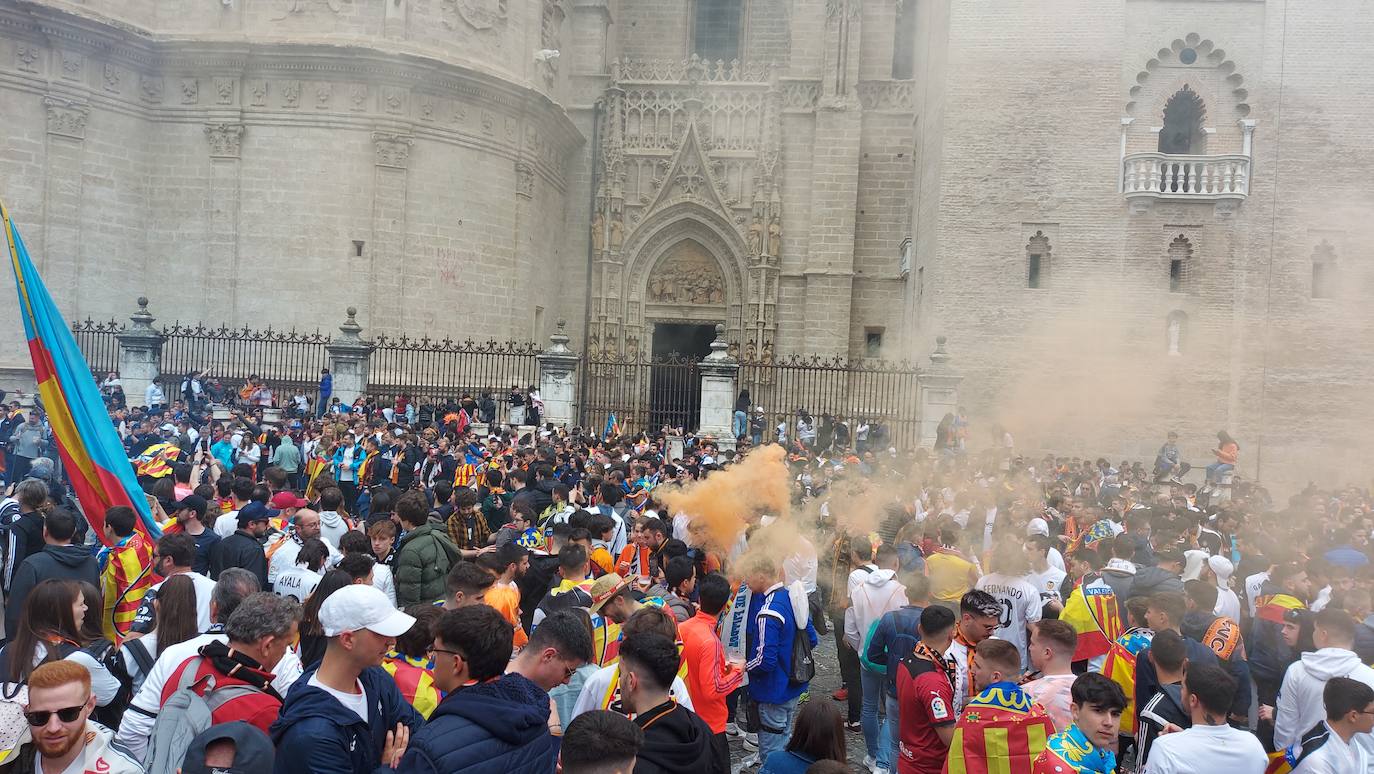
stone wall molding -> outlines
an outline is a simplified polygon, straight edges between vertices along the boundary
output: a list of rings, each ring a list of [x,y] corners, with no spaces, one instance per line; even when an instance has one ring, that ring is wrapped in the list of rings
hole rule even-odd
[[[46,109],[47,130],[49,134],[57,135],[84,141],[90,108],[88,103],[56,95],[48,95],[43,98],[43,103]]]
[[[210,145],[210,158],[235,159],[240,158],[241,140],[245,127],[241,124],[220,123],[222,124],[210,124],[205,127],[205,132]]]

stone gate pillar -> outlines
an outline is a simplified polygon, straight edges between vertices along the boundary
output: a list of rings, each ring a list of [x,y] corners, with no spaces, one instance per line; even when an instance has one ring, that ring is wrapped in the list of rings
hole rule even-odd
[[[717,324],[716,329],[716,339],[710,343],[711,352],[702,361],[699,366],[701,377],[701,395],[698,436],[710,435],[715,438],[721,451],[736,449],[736,439],[732,432],[732,420],[736,391],[737,378],[740,367],[739,362],[728,354],[728,343],[725,339],[725,325]]]
[[[128,405],[133,406],[144,405],[147,387],[160,377],[160,359],[164,336],[151,326],[155,319],[148,310],[149,299],[140,296],[137,300],[139,310],[131,316],[132,326],[117,334],[119,346],[119,372]],[[167,394],[164,403],[169,404],[177,396]]]
[[[558,426],[568,426],[574,424],[577,418],[577,392],[575,375],[580,357],[568,347],[569,337],[565,334],[566,320],[558,319],[556,332],[550,336],[550,346],[536,357],[539,365],[539,390],[544,402],[543,421]]]
[[[938,336],[936,349],[930,356],[930,366],[918,373],[918,384],[920,419],[920,446],[932,447],[936,438],[936,430],[942,418],[948,413],[956,412],[958,405],[958,387],[963,378],[949,364],[950,357],[946,351],[946,337]]]
[[[338,397],[346,407],[367,391],[371,345],[360,337],[362,329],[356,322],[356,307],[347,307],[347,320],[339,328],[341,335],[330,342],[326,348],[329,356],[332,378],[332,397]]]

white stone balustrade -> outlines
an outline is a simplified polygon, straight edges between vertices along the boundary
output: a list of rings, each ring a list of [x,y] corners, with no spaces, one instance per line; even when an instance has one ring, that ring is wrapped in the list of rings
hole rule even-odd
[[[1178,155],[1155,152],[1143,152],[1126,155],[1123,160],[1123,192],[1127,199],[1145,198],[1150,199],[1208,200],[1243,199],[1247,196],[1250,172],[1250,156],[1241,154],[1221,155]]]

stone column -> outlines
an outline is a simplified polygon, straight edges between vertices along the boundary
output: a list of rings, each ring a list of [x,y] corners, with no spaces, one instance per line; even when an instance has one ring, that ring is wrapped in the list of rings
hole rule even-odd
[[[949,364],[949,356],[945,349],[946,337],[938,336],[936,349],[930,356],[931,365],[918,373],[918,386],[920,419],[920,446],[931,447],[935,441],[937,428],[942,418],[948,413],[956,412],[958,405],[958,387],[963,378]]]
[[[349,405],[361,395],[365,394],[368,386],[368,368],[371,345],[359,336],[362,330],[355,318],[357,311],[355,307],[347,307],[347,321],[339,327],[341,335],[333,340],[326,348],[329,355],[332,378],[332,397],[338,397],[345,406]]]
[[[558,319],[556,333],[550,336],[550,346],[536,357],[539,365],[539,389],[544,405],[542,421],[558,426],[568,426],[576,423],[577,409],[576,370],[580,357],[567,346],[570,339],[565,333],[566,320]]]
[[[739,362],[728,354],[728,343],[725,339],[725,326],[719,323],[716,327],[716,338],[710,345],[711,351],[699,365],[701,376],[701,395],[698,436],[714,436],[721,451],[736,449],[736,439],[732,433],[732,422]]]
[[[151,326],[155,319],[149,312],[147,307],[149,302],[146,297],[139,297],[137,301],[139,308],[131,317],[132,326],[117,334],[119,345],[119,372],[128,405],[133,406],[144,405],[147,387],[153,382],[160,377],[160,359],[164,336]],[[169,403],[175,397],[167,394],[165,403]]]

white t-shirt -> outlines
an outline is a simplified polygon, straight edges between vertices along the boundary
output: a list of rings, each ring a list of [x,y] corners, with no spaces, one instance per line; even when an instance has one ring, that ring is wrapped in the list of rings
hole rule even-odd
[[[356,715],[365,722],[368,720],[368,700],[364,687],[360,681],[356,682],[357,693],[345,693],[336,690],[319,682],[317,675],[312,675],[307,685],[323,690],[337,700],[343,707]]]
[[[1269,573],[1266,571],[1248,576],[1245,580],[1245,589],[1249,613],[1251,618],[1256,617],[1257,607],[1257,600],[1262,590],[1263,584],[1269,579]]]
[[[192,580],[197,610],[197,631],[203,632],[209,629],[212,624],[210,613],[210,603],[214,588],[215,582],[202,574],[192,571],[181,574]],[[150,590],[155,594],[165,582],[165,580],[152,586]]]
[[[1349,772],[1366,772],[1369,764],[1367,753],[1358,745],[1346,742],[1327,726],[1329,736],[1326,741],[1302,759],[1300,764],[1292,770],[1292,774],[1345,774]]]
[[[600,669],[588,677],[576,701],[571,717],[560,719],[565,728],[572,719],[587,711],[601,709],[601,703],[606,693],[610,688],[618,666],[613,664]],[[675,676],[671,687],[670,696],[680,705],[690,710],[694,710],[690,696],[680,676]]]
[[[1050,598],[1060,599],[1062,602],[1062,594],[1061,589],[1067,574],[1064,570],[1051,565],[1043,572],[1030,572],[1025,579],[1033,585],[1040,594],[1042,602]]]
[[[1029,666],[1027,624],[1041,620],[1042,605],[1039,589],[1024,577],[1007,575],[999,573],[989,573],[978,580],[974,587],[990,594],[997,599],[1002,608],[998,628],[993,634],[998,638],[1014,643],[1021,655],[1023,666]]]
[[[1217,603],[1213,611],[1215,615],[1220,615],[1228,617],[1237,622],[1241,620],[1241,611],[1239,598],[1236,593],[1228,588],[1220,588],[1219,586]]]
[[[216,520],[213,528],[215,533],[222,538],[226,538],[232,535],[238,530],[237,521],[238,510],[236,509],[221,514]]]
[[[294,565],[278,574],[272,585],[273,592],[281,596],[287,596],[295,599],[299,602],[304,603],[322,579],[321,575],[308,569],[302,565]]]
[[[1263,774],[1268,764],[1268,758],[1256,735],[1224,725],[1195,725],[1188,729],[1158,737],[1149,751],[1149,756],[1142,774],[1191,774],[1195,772],[1227,772],[1231,774]]]
[[[388,565],[379,562],[374,564],[373,568],[372,585],[386,594],[391,604],[396,605],[396,593],[393,574],[391,569]]]

